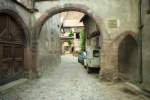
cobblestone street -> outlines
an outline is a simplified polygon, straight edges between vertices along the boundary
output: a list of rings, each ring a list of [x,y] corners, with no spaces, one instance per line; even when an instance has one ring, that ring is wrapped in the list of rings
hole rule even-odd
[[[105,82],[100,80],[96,74],[87,74],[86,71],[83,66],[78,63],[77,62],[77,58],[73,57],[69,55],[65,55],[67,56],[62,56],[62,62],[60,66],[50,67],[49,70],[45,71],[45,75],[43,75],[40,79],[27,82],[28,83],[19,86],[6,92],[6,93],[2,100],[148,100],[146,97],[132,93],[125,92],[124,88],[125,86],[121,83]]]

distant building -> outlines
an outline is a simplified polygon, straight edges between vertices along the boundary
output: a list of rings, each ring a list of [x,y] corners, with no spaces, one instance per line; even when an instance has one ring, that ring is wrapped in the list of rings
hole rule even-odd
[[[79,12],[70,11],[68,12],[64,12],[60,14],[61,16],[64,20],[62,20],[62,24],[61,29],[62,31],[61,38],[66,38],[65,39],[66,39],[65,42],[64,42],[64,39],[63,40],[63,41],[65,44],[66,44],[66,41],[70,41],[72,43],[70,44],[66,47],[64,47],[64,45],[62,42],[62,51],[64,54],[64,48],[68,48],[67,50],[69,50],[66,52],[71,52],[71,48],[74,48],[74,52],[79,52],[80,50],[80,32],[84,30],[84,26],[82,22],[79,21],[80,19],[84,14]]]

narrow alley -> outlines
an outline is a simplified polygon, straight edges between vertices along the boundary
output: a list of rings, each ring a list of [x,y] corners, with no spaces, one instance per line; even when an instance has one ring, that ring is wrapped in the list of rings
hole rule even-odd
[[[0,0],[0,100],[150,100],[150,44],[150,0]]]
[[[83,66],[82,66],[77,62],[77,58],[72,56],[73,55],[64,55],[66,56],[62,56],[62,62],[59,66],[55,67],[49,67],[47,71],[46,69],[45,75],[38,79],[30,81],[22,85],[12,88],[14,89],[7,90],[0,99],[1,100],[149,100],[144,97],[143,96],[125,91],[125,87],[126,86],[121,83],[115,83],[111,82],[103,81],[98,78],[98,74],[87,74]]]

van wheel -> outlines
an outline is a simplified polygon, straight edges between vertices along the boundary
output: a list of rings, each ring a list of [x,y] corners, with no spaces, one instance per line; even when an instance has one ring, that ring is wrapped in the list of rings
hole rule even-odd
[[[87,67],[85,64],[84,66],[85,70]]]
[[[80,63],[79,59],[78,58],[78,63]]]
[[[87,73],[91,73],[91,68],[89,67],[87,67]]]

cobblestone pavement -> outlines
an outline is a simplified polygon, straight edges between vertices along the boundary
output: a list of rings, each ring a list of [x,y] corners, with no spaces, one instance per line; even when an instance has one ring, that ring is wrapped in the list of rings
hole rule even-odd
[[[23,85],[17,87],[8,91],[5,96],[0,100],[149,100],[149,99],[143,96],[129,92],[124,90],[124,85],[121,83],[117,83],[107,82],[101,81],[98,77],[98,75],[92,74],[87,74],[84,68],[78,63],[77,62],[77,58],[68,55],[62,57],[62,62],[60,66],[54,67],[49,67],[49,70],[45,71],[45,75],[43,75],[40,79],[31,81]]]

